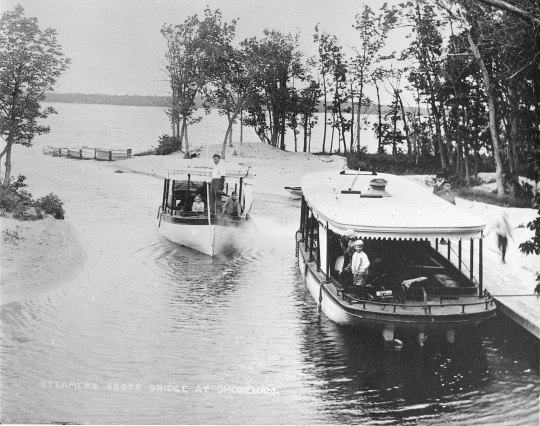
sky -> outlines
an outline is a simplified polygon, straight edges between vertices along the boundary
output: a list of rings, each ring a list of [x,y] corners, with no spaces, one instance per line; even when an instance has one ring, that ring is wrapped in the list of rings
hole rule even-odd
[[[316,54],[316,46],[313,42],[314,27],[318,24],[325,31],[336,36],[342,45],[352,47],[358,39],[357,31],[353,29],[356,14],[361,13],[364,3],[377,11],[383,3],[378,0],[366,0],[362,2],[351,0],[162,0],[1,0],[1,11],[12,10],[17,3],[24,7],[26,17],[37,17],[40,28],[53,28],[58,32],[57,38],[66,56],[72,60],[70,68],[58,81],[55,91],[59,93],[78,93],[120,95],[168,95],[168,86],[163,68],[165,48],[165,42],[160,30],[164,24],[180,24],[190,15],[204,16],[204,10],[207,6],[212,10],[220,9],[224,23],[238,18],[235,41],[239,42],[249,37],[262,38],[264,28],[279,30],[286,33],[300,33],[300,50],[308,55]],[[390,34],[388,49],[399,50],[407,45],[403,31]],[[397,4],[400,0],[387,0],[388,4]]]

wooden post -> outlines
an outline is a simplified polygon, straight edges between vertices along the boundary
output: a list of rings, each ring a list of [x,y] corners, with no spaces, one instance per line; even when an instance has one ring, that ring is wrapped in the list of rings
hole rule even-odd
[[[305,251],[309,250],[308,249],[308,236],[309,228],[308,230],[309,218],[309,214],[310,212],[309,207],[306,202],[305,224]]]
[[[128,159],[131,158],[132,154],[132,149],[127,149],[127,157]]]
[[[242,192],[243,182],[243,178],[240,178],[239,181],[239,186],[240,186],[238,195],[238,199],[241,204],[242,200]],[[245,202],[244,205],[243,207],[245,207]]]
[[[317,235],[317,272],[320,272],[321,268],[320,253],[320,224],[317,220],[317,226],[318,230]]]
[[[447,258],[450,262],[451,250],[451,243],[449,238],[447,241]]]
[[[437,237],[435,240],[435,249],[438,250],[439,241]]]

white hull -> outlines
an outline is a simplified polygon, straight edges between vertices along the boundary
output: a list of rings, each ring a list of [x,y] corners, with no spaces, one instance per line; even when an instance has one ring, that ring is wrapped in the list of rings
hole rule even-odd
[[[242,236],[246,228],[246,221],[239,226],[205,225],[198,225],[179,223],[173,223],[162,220],[159,229],[162,235],[174,243],[193,249],[212,257],[221,253],[232,251],[239,249],[245,244],[245,240]]]

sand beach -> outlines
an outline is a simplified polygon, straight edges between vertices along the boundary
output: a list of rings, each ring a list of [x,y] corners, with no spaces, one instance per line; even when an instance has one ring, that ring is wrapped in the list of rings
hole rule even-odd
[[[52,287],[64,284],[82,270],[85,258],[84,249],[80,244],[68,220],[56,220],[51,217],[36,222],[23,222],[5,217],[1,219],[2,232],[1,249],[2,268],[1,279],[1,304],[27,299]],[[338,156],[319,156],[306,153],[285,152],[260,143],[249,143],[228,148],[226,162],[248,164],[254,177],[255,198],[284,203],[297,202],[292,200],[284,186],[299,186],[302,178],[306,173],[316,171],[339,170],[346,168],[345,158]],[[518,245],[533,235],[526,225],[535,218],[536,211],[532,209],[502,208],[497,206],[457,199],[458,207],[466,209],[486,220],[488,227],[505,211],[509,214],[510,222],[513,228],[513,239],[509,243],[506,268],[518,270],[527,277],[524,288],[534,289],[534,275],[540,272],[539,256],[526,256],[518,251]],[[166,156],[144,156],[108,163],[100,163],[100,167],[109,172],[112,170],[125,173],[137,173],[161,178],[164,170],[174,166],[174,162],[182,158],[182,152]],[[486,265],[500,263],[494,234],[486,238]],[[406,176],[431,192],[433,176]],[[221,150],[221,144],[209,145],[208,153],[203,153],[203,158]]]

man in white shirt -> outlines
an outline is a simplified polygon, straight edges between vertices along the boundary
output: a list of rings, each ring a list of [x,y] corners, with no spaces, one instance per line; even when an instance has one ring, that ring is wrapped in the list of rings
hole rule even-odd
[[[213,157],[214,165],[215,163],[212,173],[212,179],[210,189],[210,204],[212,213],[222,213],[222,201],[221,197],[225,179],[226,173],[226,169],[224,163],[220,161],[220,155],[216,153]]]
[[[370,262],[367,256],[363,251],[364,244],[362,240],[356,240],[354,244],[355,248],[355,252],[352,257],[351,266],[351,270],[354,276],[354,284],[356,287],[358,294],[360,294],[360,286],[364,286],[366,283],[366,279],[368,274],[368,270]]]

